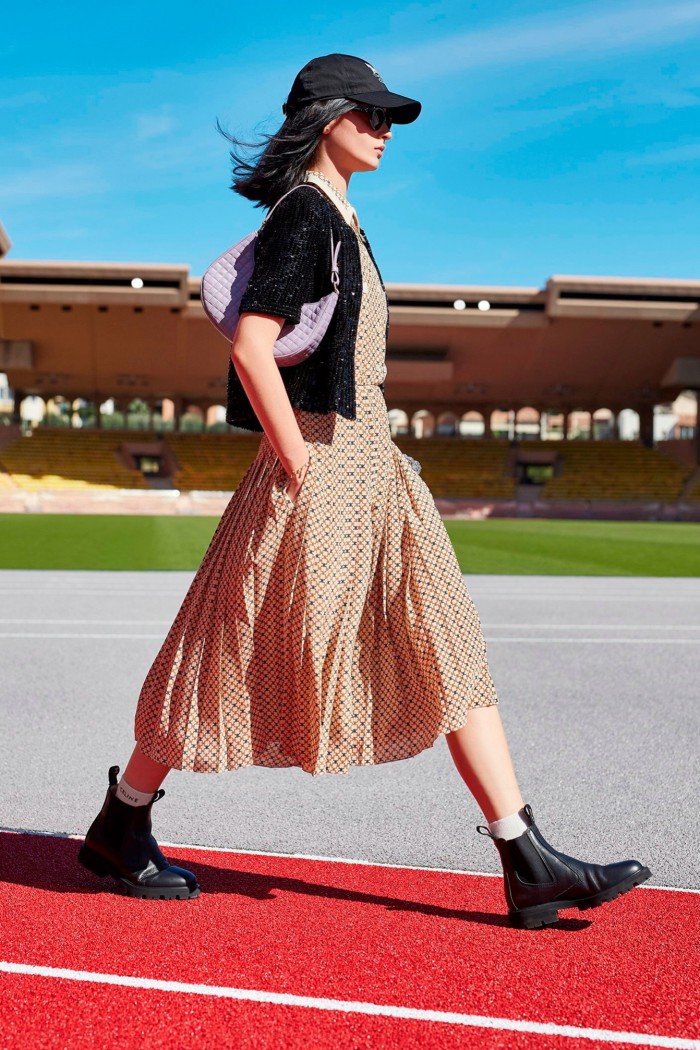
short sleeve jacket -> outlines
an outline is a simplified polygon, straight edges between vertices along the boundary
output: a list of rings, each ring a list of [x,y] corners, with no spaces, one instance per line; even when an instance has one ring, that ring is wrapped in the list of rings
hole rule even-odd
[[[303,303],[315,302],[332,291],[331,270],[331,228],[336,242],[341,242],[338,258],[340,280],[338,301],[328,328],[318,348],[304,361],[296,365],[281,367],[280,372],[292,406],[318,413],[335,412],[349,419],[356,418],[354,365],[356,339],[362,292],[361,261],[357,235],[322,191],[310,184],[299,187],[281,201],[259,231],[255,243],[255,268],[240,304],[240,312],[256,312],[285,317],[289,324],[299,323]],[[262,429],[233,365],[229,360],[226,420],[230,424],[255,432]],[[369,244],[362,230],[360,234],[375,265]],[[380,282],[384,285],[377,266]]]

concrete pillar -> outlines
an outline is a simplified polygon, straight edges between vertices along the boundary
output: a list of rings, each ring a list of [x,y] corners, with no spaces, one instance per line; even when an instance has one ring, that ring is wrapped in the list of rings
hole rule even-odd
[[[563,440],[570,440],[571,418],[573,414],[573,410],[569,409],[563,409]]]
[[[488,439],[492,438],[491,416],[493,410],[492,406],[485,406],[480,409],[483,417],[484,425],[483,439]]]
[[[700,389],[696,389],[692,391],[695,393],[698,408],[697,409],[696,421],[694,435],[695,465],[700,467]]]
[[[653,433],[654,405],[645,404],[638,407],[637,409],[640,421],[640,441],[645,447],[650,448],[654,447]]]
[[[13,424],[21,424],[21,404],[26,395],[24,391],[15,389],[13,393],[13,403],[12,420]]]

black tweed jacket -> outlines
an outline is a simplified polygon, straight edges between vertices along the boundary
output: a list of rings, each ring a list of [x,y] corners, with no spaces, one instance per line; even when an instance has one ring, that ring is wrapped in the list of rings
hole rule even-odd
[[[255,244],[255,264],[254,271],[240,304],[240,311],[258,312],[285,317],[290,324],[299,323],[302,304],[317,301],[332,290],[330,229],[341,246],[338,258],[340,277],[339,298],[330,324],[319,347],[304,361],[296,365],[281,367],[280,372],[292,406],[318,413],[335,412],[349,419],[356,419],[355,364],[355,345],[362,292],[360,251],[356,235],[335,206],[320,189],[309,183],[297,189],[280,202],[259,232]],[[263,431],[233,365],[229,360],[226,419],[228,423],[251,431]],[[383,289],[384,284],[367,239],[361,229],[361,235],[378,273]]]

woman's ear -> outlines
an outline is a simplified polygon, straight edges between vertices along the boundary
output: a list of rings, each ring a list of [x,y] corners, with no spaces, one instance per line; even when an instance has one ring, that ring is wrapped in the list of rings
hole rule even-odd
[[[324,127],[322,134],[328,135],[342,118],[342,115],[335,118]]]

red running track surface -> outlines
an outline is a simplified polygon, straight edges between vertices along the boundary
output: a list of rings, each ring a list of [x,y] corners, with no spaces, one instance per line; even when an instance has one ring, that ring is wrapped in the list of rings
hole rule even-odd
[[[343,1001],[330,1010],[226,998],[12,972],[0,973],[0,1047],[77,1049],[107,1046],[113,1050],[170,1047],[182,1050],[205,1046],[256,1048],[415,1048],[471,1047],[475,1050],[628,1047],[623,1037],[589,1038],[348,1012],[344,1001],[637,1034],[636,1045],[663,1045],[664,1040],[700,1041],[699,977],[700,894],[640,888],[591,912],[565,911],[559,926],[537,931],[516,930],[507,925],[501,878],[293,858],[171,848],[168,859],[196,871],[204,892],[198,900],[184,902],[136,901],[120,894],[111,880],[99,880],[76,864],[78,841],[54,837],[0,833],[0,959],[5,963],[208,986]]]

